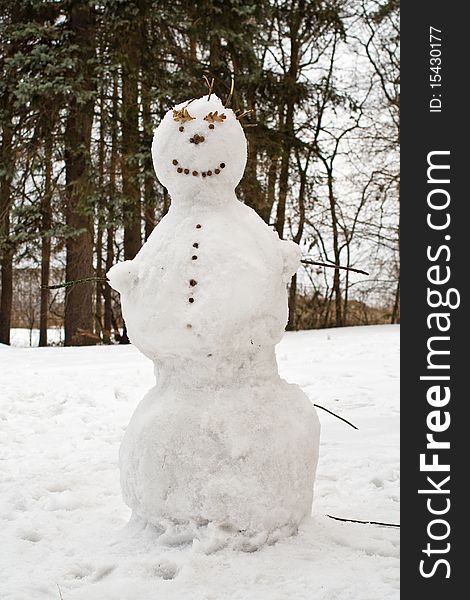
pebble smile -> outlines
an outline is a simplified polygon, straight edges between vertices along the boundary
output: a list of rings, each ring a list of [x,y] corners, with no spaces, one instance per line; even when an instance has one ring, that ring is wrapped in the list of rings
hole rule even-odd
[[[201,172],[196,170],[193,170],[179,166],[179,160],[173,159],[172,163],[175,167],[177,172],[181,174],[189,175],[191,173],[194,177],[201,176],[204,178],[207,176],[212,176],[213,174],[217,175],[221,173],[221,170],[225,168],[225,163],[221,162],[218,167],[214,169],[214,171],[210,170]]]

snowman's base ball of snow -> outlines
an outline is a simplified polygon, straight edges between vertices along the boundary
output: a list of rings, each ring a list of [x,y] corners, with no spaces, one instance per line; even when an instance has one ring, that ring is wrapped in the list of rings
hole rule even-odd
[[[313,406],[299,387],[288,383],[277,376],[258,382],[236,382],[219,389],[204,386],[189,388],[163,382],[149,391],[137,408],[127,429],[120,451],[121,481],[125,501],[133,511],[134,519],[155,526],[161,533],[176,527],[181,535],[197,539],[201,530],[216,529],[227,538],[239,539],[243,536],[250,540],[247,549],[251,550],[295,532],[302,518],[310,514],[318,452],[320,425]]]

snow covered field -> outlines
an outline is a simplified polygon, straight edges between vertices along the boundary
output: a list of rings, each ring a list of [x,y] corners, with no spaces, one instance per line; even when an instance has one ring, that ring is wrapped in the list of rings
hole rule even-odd
[[[10,335],[10,342],[13,347],[37,347],[39,340],[39,330],[35,329],[31,330],[23,328],[16,328],[11,330]],[[64,339],[64,331],[60,328],[48,328],[48,345],[55,345],[63,343]]]
[[[131,513],[121,500],[117,456],[122,434],[138,401],[154,383],[152,363],[131,346],[75,348],[20,348],[0,346],[0,574],[0,596],[1,600],[148,600],[391,600],[399,598],[398,569],[399,533],[397,529],[333,521],[325,515],[399,523],[399,471],[398,326],[373,326],[288,333],[277,349],[281,376],[302,386],[312,400],[338,413],[360,427],[358,432],[323,411],[318,411],[322,426],[321,449],[312,517],[302,524],[299,534],[254,553],[238,553],[227,549],[208,554],[196,543],[191,545],[176,537],[156,541],[150,533],[130,536],[124,527]]]

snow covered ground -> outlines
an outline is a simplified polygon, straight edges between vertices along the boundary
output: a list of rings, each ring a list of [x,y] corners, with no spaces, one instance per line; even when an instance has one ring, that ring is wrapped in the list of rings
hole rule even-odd
[[[19,347],[37,347],[39,340],[39,329],[34,329],[30,330],[25,328],[16,328],[11,330],[10,337],[10,342],[12,346]],[[62,328],[50,328],[48,331],[48,345],[57,345],[63,343],[64,339],[64,332]]]
[[[312,518],[306,519],[297,535],[254,553],[239,553],[227,549],[208,554],[196,543],[190,545],[175,537],[157,541],[148,533],[130,535],[125,527],[130,512],[121,500],[117,454],[122,435],[136,404],[153,382],[152,364],[133,347],[45,348],[20,348],[0,346],[0,599],[7,600],[235,600],[398,600],[399,533],[397,529],[334,521],[325,515],[399,523],[399,477],[398,326],[375,326],[288,333],[277,349],[281,375],[288,380],[300,384],[312,400],[338,413],[360,427],[358,432],[323,411],[318,411],[322,426],[321,448]]]

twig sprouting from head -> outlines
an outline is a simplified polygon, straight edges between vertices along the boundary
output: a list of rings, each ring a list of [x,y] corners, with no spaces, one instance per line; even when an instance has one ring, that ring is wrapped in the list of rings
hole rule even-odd
[[[207,100],[209,101],[213,90],[214,81],[214,77],[209,83],[209,80],[207,76],[205,75],[203,75],[203,77],[205,81],[208,88],[208,96]]]
[[[231,85],[229,94],[224,105],[226,107],[224,108],[229,108],[230,106],[234,90],[234,78],[232,75],[231,80]]]

